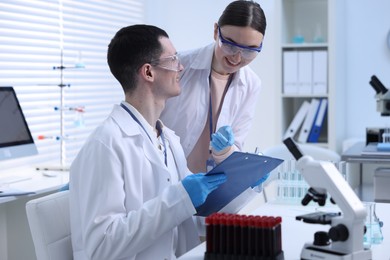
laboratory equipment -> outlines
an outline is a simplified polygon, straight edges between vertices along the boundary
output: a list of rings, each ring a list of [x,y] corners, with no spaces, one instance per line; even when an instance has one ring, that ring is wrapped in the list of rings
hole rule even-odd
[[[266,216],[253,216],[222,213],[214,213],[205,218],[206,228],[206,245],[205,260],[252,259],[259,259],[280,260],[284,259],[284,254],[282,250],[282,229],[281,225],[282,221],[282,217]]]
[[[305,244],[301,252],[301,259],[349,260],[360,259],[358,260],[372,259],[372,253],[370,249],[364,248],[363,241],[365,221],[367,213],[363,204],[343,177],[339,172],[333,163],[324,161],[316,161],[311,157],[303,154],[291,138],[287,138],[283,142],[297,160],[296,166],[311,187],[302,201],[302,205],[306,205],[311,201],[317,202],[321,206],[325,205],[328,192],[331,196],[331,200],[337,204],[341,211],[338,213],[317,212],[306,215],[299,216],[298,220],[302,220],[306,223],[325,224],[332,225],[328,232],[316,232],[314,236],[314,241]]]
[[[0,160],[11,159],[26,156],[36,155],[38,152],[24,115],[13,87],[0,87]]]
[[[376,110],[381,113],[381,116],[390,116],[390,93],[388,90],[382,83],[374,74],[369,82],[376,92],[375,99],[376,97],[377,105]]]
[[[365,247],[369,247],[373,244],[381,244],[383,240],[383,235],[381,229],[382,225],[383,227],[383,223],[377,216],[375,210],[376,203],[374,202],[364,202],[364,205],[366,209],[367,213],[366,222],[365,220],[366,231],[364,237],[364,243]]]

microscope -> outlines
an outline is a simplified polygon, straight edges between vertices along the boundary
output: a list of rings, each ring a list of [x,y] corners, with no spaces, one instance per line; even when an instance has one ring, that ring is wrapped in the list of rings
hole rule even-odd
[[[316,161],[311,157],[303,154],[295,143],[291,138],[287,138],[283,142],[297,161],[296,167],[301,173],[311,188],[302,200],[302,204],[305,206],[311,201],[317,202],[321,206],[325,205],[328,193],[330,194],[332,202],[337,204],[341,211],[338,213],[317,212],[299,216],[295,219],[300,220],[306,223],[319,224],[328,224],[331,226],[328,232],[319,231],[314,234],[314,241],[311,243],[306,243],[301,252],[301,259],[310,260],[320,259],[327,260],[364,260],[372,259],[372,253],[370,249],[365,249],[363,245],[366,211],[364,206],[352,189],[342,176],[332,162]]]
[[[381,116],[390,116],[390,93],[388,90],[382,83],[374,74],[369,82],[376,92],[375,99],[376,97],[377,105],[377,109],[376,107],[377,112],[381,113]]]

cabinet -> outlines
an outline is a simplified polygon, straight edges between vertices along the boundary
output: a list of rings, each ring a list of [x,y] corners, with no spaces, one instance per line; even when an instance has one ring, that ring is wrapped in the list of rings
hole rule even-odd
[[[345,15],[344,1],[336,0],[277,0],[276,5],[276,23],[279,34],[277,40],[279,47],[277,51],[278,62],[277,63],[279,94],[278,106],[281,120],[279,126],[281,139],[303,102],[324,98],[328,100],[328,108],[319,140],[312,145],[319,145],[340,152],[343,139],[345,135],[344,116],[345,110],[343,106],[346,95],[345,90],[345,60],[344,56],[346,31],[344,19]],[[299,129],[295,139],[296,141],[299,134]]]

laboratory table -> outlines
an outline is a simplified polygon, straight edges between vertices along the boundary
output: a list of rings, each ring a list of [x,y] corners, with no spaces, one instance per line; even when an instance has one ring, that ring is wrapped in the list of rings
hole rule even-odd
[[[282,216],[282,246],[285,260],[291,260],[300,259],[300,253],[305,243],[312,242],[315,231],[328,231],[331,225],[308,224],[295,220],[295,216],[313,212],[317,210],[326,211],[338,210],[338,208],[332,206],[318,209],[320,207],[313,205],[309,205],[305,207],[300,205],[284,204],[270,203],[259,206],[253,213],[253,215],[270,216]],[[384,222],[382,233],[384,238],[381,244],[371,246],[373,260],[386,260],[390,259],[390,204],[382,203],[377,203],[376,208],[377,217]],[[205,247],[205,243],[203,243],[180,257],[179,260],[200,260],[204,258]]]
[[[342,161],[350,162],[363,163],[375,163],[380,164],[384,163],[386,164],[390,164],[390,157],[388,153],[387,152],[382,154],[380,152],[373,154],[368,154],[362,153],[365,147],[366,147],[366,143],[364,142],[358,142],[342,153],[341,158]]]
[[[345,161],[348,165],[348,177],[347,175],[348,182],[355,191],[361,200],[368,201],[375,201],[374,189],[372,184],[366,184],[363,180],[363,164],[372,164],[380,166],[385,165],[390,165],[390,157],[389,153],[382,153],[366,154],[362,153],[366,146],[366,142],[358,142],[342,153],[341,157],[341,161]]]

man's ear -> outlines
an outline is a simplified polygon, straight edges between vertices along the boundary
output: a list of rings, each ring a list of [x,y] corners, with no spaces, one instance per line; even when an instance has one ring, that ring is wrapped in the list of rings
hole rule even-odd
[[[149,64],[145,63],[140,69],[139,72],[141,77],[145,79],[143,80],[149,81],[153,81],[154,76],[154,72],[153,67]]]
[[[214,35],[214,40],[217,41],[218,39],[218,24],[216,23],[214,23],[214,30],[213,35],[214,33],[213,37]]]

